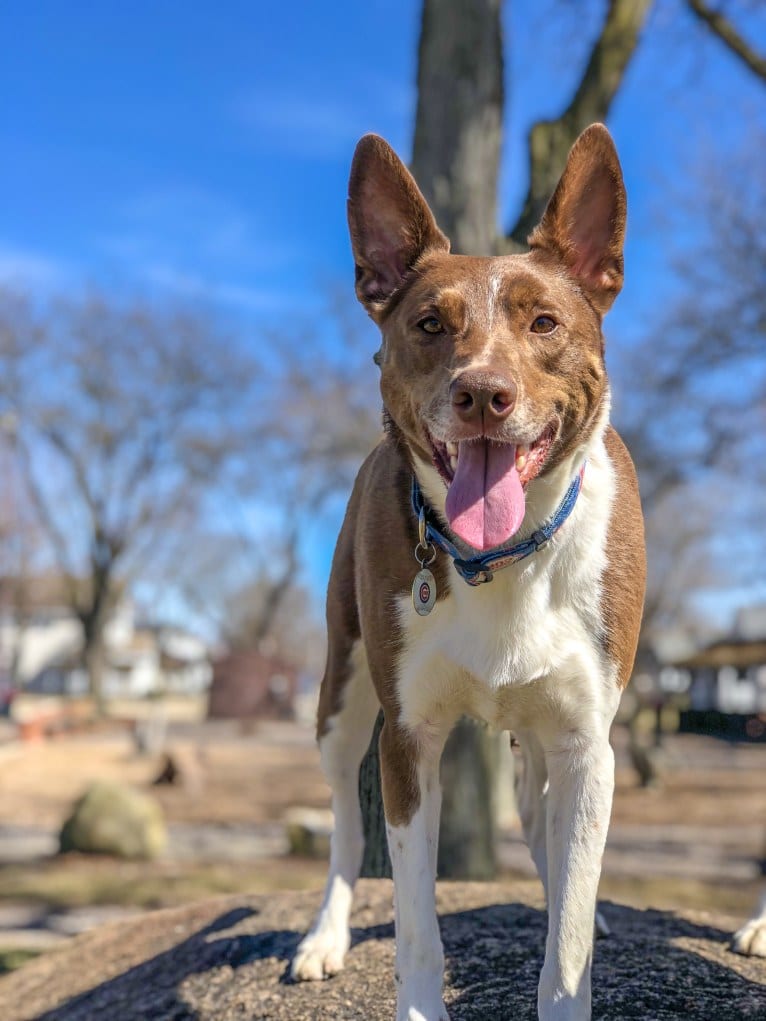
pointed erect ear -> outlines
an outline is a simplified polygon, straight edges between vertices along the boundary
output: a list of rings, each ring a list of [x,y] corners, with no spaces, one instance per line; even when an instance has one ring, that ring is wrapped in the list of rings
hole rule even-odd
[[[348,217],[352,248],[356,267],[356,294],[373,318],[382,311],[388,298],[398,289],[417,260],[428,250],[449,252],[449,242],[439,229],[429,208],[410,173],[387,143],[379,136],[368,134],[359,141],[354,155],[349,182]]]
[[[623,281],[623,247],[626,217],[626,197],[618,156],[610,134],[602,124],[593,124],[581,134],[571,149],[565,169],[540,223],[529,237],[530,248],[551,254],[564,263],[569,274],[576,279],[599,312],[605,314],[621,289]]]

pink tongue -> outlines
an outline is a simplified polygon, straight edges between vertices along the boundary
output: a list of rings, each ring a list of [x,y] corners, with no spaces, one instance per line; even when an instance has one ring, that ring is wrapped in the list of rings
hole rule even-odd
[[[515,463],[516,449],[514,445],[490,443],[484,440],[460,442],[457,469],[447,494],[446,511],[450,526],[454,533],[475,549],[483,551],[506,542],[520,528],[525,512],[525,498]]]

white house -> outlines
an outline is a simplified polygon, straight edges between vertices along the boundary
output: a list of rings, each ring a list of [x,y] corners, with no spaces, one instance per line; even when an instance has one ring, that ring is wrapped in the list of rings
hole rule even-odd
[[[47,576],[30,579],[25,586],[25,613],[20,615],[7,596],[8,586],[0,581],[0,673],[19,687],[37,692],[78,694],[87,691],[87,679],[82,666],[82,632],[79,622],[61,597],[61,585],[58,579]],[[164,692],[196,694],[209,688],[212,673],[208,648],[202,639],[178,627],[140,626],[136,621],[134,605],[125,597],[119,603],[105,628],[106,666],[104,689],[106,696],[139,697]]]

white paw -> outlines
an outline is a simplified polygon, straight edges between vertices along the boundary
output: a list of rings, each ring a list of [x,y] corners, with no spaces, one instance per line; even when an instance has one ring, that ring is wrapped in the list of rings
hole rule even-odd
[[[342,970],[345,955],[349,945],[349,935],[347,930],[341,933],[329,929],[310,933],[301,941],[291,964],[290,974],[293,980],[302,981],[321,980],[334,975]]]
[[[397,1021],[449,1021],[449,1017],[441,995],[442,981],[442,972],[432,980],[424,980],[424,976],[416,976],[414,981],[402,983],[397,1000]]]
[[[444,1003],[440,1001],[438,1004],[434,1004],[432,1008],[410,1006],[402,1004],[398,1007],[397,1014],[397,1021],[450,1021]]]
[[[611,931],[604,917],[601,912],[597,910],[595,916],[595,939],[607,937],[611,935]]]
[[[736,932],[732,940],[732,949],[740,954],[752,956],[766,957],[766,917],[762,916],[752,919]]]

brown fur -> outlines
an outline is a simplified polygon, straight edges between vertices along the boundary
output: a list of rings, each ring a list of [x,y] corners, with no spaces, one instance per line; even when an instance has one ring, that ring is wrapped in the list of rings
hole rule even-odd
[[[607,539],[607,566],[603,578],[602,610],[604,631],[603,642],[606,652],[618,666],[618,682],[621,689],[625,688],[631,675],[639,637],[646,577],[646,564],[643,519],[637,480],[634,467],[627,449],[616,431],[610,427],[606,436],[606,448],[615,468],[617,487]]]

